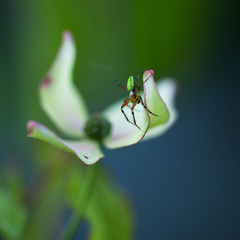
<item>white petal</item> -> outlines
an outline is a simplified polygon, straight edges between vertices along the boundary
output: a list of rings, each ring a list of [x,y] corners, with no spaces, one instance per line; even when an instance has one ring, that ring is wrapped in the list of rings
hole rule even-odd
[[[78,91],[73,83],[72,79],[72,75],[76,52],[75,44],[73,39],[71,33],[65,31],[63,35],[63,40],[61,46],[57,55],[51,67],[46,75],[42,81],[40,85],[40,103],[43,109],[50,118],[61,131],[69,136],[78,137],[82,135],[83,128],[88,116],[85,103],[82,97]]]
[[[37,122],[33,121],[29,121],[27,125],[27,127],[30,132],[27,137],[31,137],[35,138],[40,139],[50,144],[59,149],[76,154],[78,158],[86,164],[89,165],[96,163],[100,158],[104,157],[99,144],[97,142],[90,140],[86,139],[76,140],[64,140],[60,138],[53,132],[49,129],[43,125]]]
[[[129,123],[124,116],[121,111],[121,106],[124,100],[124,99],[115,103],[106,109],[103,113],[112,126],[111,132],[110,136],[105,139],[103,143],[108,148],[118,148],[134,144],[140,141],[144,137],[149,126],[149,115],[147,112],[140,104],[136,106],[134,110],[136,121],[141,130],[140,130],[135,126]],[[133,122],[130,108],[126,107],[125,106],[124,110],[130,121]]]

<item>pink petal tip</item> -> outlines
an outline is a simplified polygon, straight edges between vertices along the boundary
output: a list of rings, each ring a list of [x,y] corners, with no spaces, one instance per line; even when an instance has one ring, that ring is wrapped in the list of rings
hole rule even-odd
[[[67,30],[63,32],[63,35],[62,33],[63,38],[67,39],[71,39],[72,37],[72,33],[69,31]]]
[[[35,127],[39,126],[40,124],[37,122],[33,121],[29,121],[27,124],[27,128],[29,132],[30,130],[30,133],[26,136],[29,137],[30,137]]]
[[[152,74],[150,75],[154,76],[154,71],[152,70],[147,70]]]

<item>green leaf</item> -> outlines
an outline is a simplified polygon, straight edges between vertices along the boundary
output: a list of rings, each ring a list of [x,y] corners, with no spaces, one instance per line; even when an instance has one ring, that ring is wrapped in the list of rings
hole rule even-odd
[[[111,180],[102,176],[97,187],[96,193],[93,199],[93,202],[87,210],[86,215],[88,219],[92,226],[92,230],[89,237],[90,240],[126,240],[133,239],[133,233],[134,219],[132,210],[128,201],[126,197],[114,186],[110,184]]]
[[[25,225],[23,234],[21,239],[28,240],[49,240],[56,239],[56,235],[58,231],[59,227],[62,223],[65,214],[65,210],[62,199],[66,178],[68,175],[68,171],[69,169],[68,164],[71,163],[65,154],[61,154],[57,151],[53,154],[52,154],[46,165],[39,171],[26,190],[25,197],[28,203],[29,213],[27,221]]]
[[[83,132],[83,128],[88,118],[88,114],[85,103],[81,95],[78,91],[73,83],[72,78],[73,64],[74,66],[76,51],[75,44],[72,35],[68,32],[64,32],[62,44],[56,57],[53,63],[48,72],[41,82],[39,90],[40,96],[40,102],[43,109],[50,118],[61,131],[66,134],[73,137],[77,137],[82,136]]]
[[[133,234],[134,220],[133,213],[126,195],[115,186],[110,178],[106,174],[101,172],[96,177],[95,185],[93,191],[92,195],[86,210],[84,220],[89,224],[90,230],[88,234],[88,240],[126,240],[133,239]],[[72,207],[75,206],[75,200],[81,187],[83,183],[83,173],[76,168],[71,174],[71,178],[68,184],[67,191],[67,199],[69,203]],[[80,209],[76,209],[76,211],[80,211]]]
[[[19,239],[20,236],[25,222],[26,220],[26,210],[23,205],[19,202],[18,202],[16,198],[0,186],[0,235],[4,236],[6,239],[11,240]]]
[[[63,140],[60,138],[53,132],[43,125],[39,123],[34,121],[30,121],[27,126],[30,133],[27,137],[32,137],[43,140],[44,141],[52,145],[57,148],[71,153],[75,153],[79,159],[88,165],[96,163],[98,160],[104,156],[98,143],[94,141],[86,139],[78,140],[70,141],[72,140]]]

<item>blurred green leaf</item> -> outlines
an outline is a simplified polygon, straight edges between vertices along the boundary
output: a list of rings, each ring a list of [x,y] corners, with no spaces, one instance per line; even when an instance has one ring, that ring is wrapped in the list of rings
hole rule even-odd
[[[126,197],[115,187],[111,184],[111,180],[104,176],[100,176],[96,188],[96,192],[93,198],[92,202],[86,212],[86,217],[92,226],[89,239],[94,240],[101,240],[105,239],[114,240],[123,240],[132,239],[133,234],[134,220],[132,209],[130,207]]]
[[[17,239],[20,235],[24,225],[24,223],[26,220],[26,210],[22,204],[15,199],[17,198],[12,195],[6,190],[4,188],[0,187],[0,235],[2,235],[7,239],[12,240]]]
[[[106,173],[101,172],[96,175],[96,180],[92,195],[86,210],[84,219],[90,226],[90,231],[88,235],[88,240],[127,240],[133,238],[134,218],[133,213],[128,200],[124,193],[117,188],[113,183],[112,185],[112,179],[108,176],[106,176]],[[67,186],[66,196],[68,202],[71,206],[75,206],[75,200],[77,196],[83,182],[83,169],[75,168],[71,175],[71,178]],[[75,210],[80,211],[79,208]]]
[[[47,165],[45,165],[33,180],[26,190],[26,195],[25,197],[30,209],[28,219],[23,232],[22,239],[27,240],[50,240],[55,239],[57,234],[59,230],[58,229],[62,222],[65,213],[64,209],[65,210],[62,199],[62,194],[64,190],[64,185],[66,178],[68,174],[68,166],[69,160],[66,155],[62,154],[58,151],[54,151],[48,156],[48,160]]]

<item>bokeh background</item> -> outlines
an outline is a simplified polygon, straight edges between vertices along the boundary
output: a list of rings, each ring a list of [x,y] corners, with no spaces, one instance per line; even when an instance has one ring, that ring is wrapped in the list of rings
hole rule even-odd
[[[38,84],[50,66],[60,45],[62,32],[67,29],[74,34],[78,52],[74,73],[75,82],[84,97],[91,112],[100,111],[113,102],[124,96],[126,92],[114,85],[113,76],[116,71],[118,81],[124,84],[129,75],[137,75],[142,69],[154,69],[156,80],[170,75],[178,81],[179,89],[176,104],[179,111],[179,120],[172,129],[160,138],[121,149],[113,150],[104,149],[106,156],[101,162],[115,177],[115,182],[131,196],[133,207],[136,212],[136,230],[135,235],[137,240],[156,239],[240,239],[240,137],[239,124],[240,120],[239,103],[239,27],[237,1],[204,0],[200,1],[186,0],[151,0],[147,1],[125,0],[112,0],[88,1],[84,0],[54,1],[45,0],[5,1],[1,0],[0,15],[0,130],[0,178],[3,183],[9,165],[24,174],[23,181],[26,185],[34,174],[35,166],[32,159],[38,148],[44,148],[48,153],[56,150],[46,144],[33,139],[27,139],[26,122],[31,119],[41,122],[56,131],[54,126],[39,107],[37,92]]]

